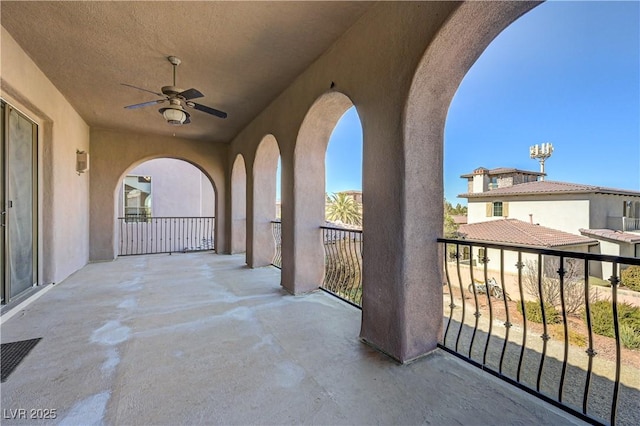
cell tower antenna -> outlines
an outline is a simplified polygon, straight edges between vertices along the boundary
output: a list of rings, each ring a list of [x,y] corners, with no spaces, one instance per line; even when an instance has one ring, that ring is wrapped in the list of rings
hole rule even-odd
[[[543,143],[539,145],[530,146],[530,159],[537,159],[540,163],[540,172],[544,174],[545,172],[545,162],[552,154],[554,150],[552,143]],[[544,175],[539,179],[544,180]]]

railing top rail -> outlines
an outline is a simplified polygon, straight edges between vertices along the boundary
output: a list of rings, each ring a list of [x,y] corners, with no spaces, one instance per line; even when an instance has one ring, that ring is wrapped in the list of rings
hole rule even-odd
[[[140,216],[140,218],[151,219],[215,219],[214,215],[210,217],[208,216]],[[135,215],[134,215],[130,217],[119,217],[116,219],[129,219],[139,217]]]
[[[537,248],[529,246],[513,244],[506,244],[492,243],[484,241],[465,239],[438,238],[437,242],[455,244],[466,246],[475,246],[483,248],[503,249],[535,254],[569,257],[591,261],[597,261],[614,262],[631,265],[640,265],[640,258],[625,257],[621,256],[607,255],[591,253],[552,249]]]
[[[275,219],[270,222],[272,223],[281,223],[281,219]]]
[[[326,229],[342,231],[346,231],[358,233],[363,233],[363,229],[356,229],[343,227],[327,225],[323,225],[319,227],[322,229]]]

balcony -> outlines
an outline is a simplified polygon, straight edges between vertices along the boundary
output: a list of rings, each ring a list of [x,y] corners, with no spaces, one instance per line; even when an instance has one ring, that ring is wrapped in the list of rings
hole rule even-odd
[[[630,217],[620,216],[615,217],[609,216],[607,219],[607,227],[610,229],[624,231],[640,231],[640,218],[634,218]]]
[[[8,319],[3,318],[2,343],[43,337],[2,385],[3,424],[25,424],[20,417],[55,409],[55,423],[70,424],[399,424],[420,424],[433,421],[442,424],[576,424],[580,421],[440,350],[406,365],[399,365],[358,340],[361,311],[324,292],[292,297],[280,287],[280,272],[274,267],[247,269],[242,255],[220,255],[203,253],[123,257],[113,262],[90,264]]]

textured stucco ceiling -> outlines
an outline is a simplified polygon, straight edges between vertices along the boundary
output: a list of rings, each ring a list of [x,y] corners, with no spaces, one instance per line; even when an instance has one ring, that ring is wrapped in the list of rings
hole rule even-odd
[[[1,23],[90,126],[131,131],[138,133],[172,135],[208,141],[228,142],[340,36],[371,6],[371,2],[215,2],[211,1],[197,2],[30,2],[1,0],[0,5]],[[125,83],[159,92],[161,87],[172,84],[172,66],[165,58],[173,54],[183,60],[177,71],[177,86],[186,89],[194,87],[206,95],[197,102],[228,112],[229,116],[224,120],[190,109],[192,123],[178,127],[168,125],[159,113],[157,105],[127,111],[124,106],[157,99],[155,95],[120,85]]]

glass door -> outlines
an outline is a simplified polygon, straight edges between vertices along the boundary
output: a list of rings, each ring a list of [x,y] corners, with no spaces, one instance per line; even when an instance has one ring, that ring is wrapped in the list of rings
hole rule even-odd
[[[5,134],[4,130],[5,126],[5,106],[4,102],[0,102],[1,109],[0,118],[0,289],[1,303],[5,303],[6,272],[5,263],[6,265],[5,248],[6,220],[5,191],[5,174],[6,170],[5,159]]]
[[[2,104],[3,118],[2,135],[3,143],[3,171],[2,175],[3,237],[2,259],[3,279],[3,303],[36,284],[36,265],[37,205],[36,168],[37,127],[33,122],[7,104]]]

